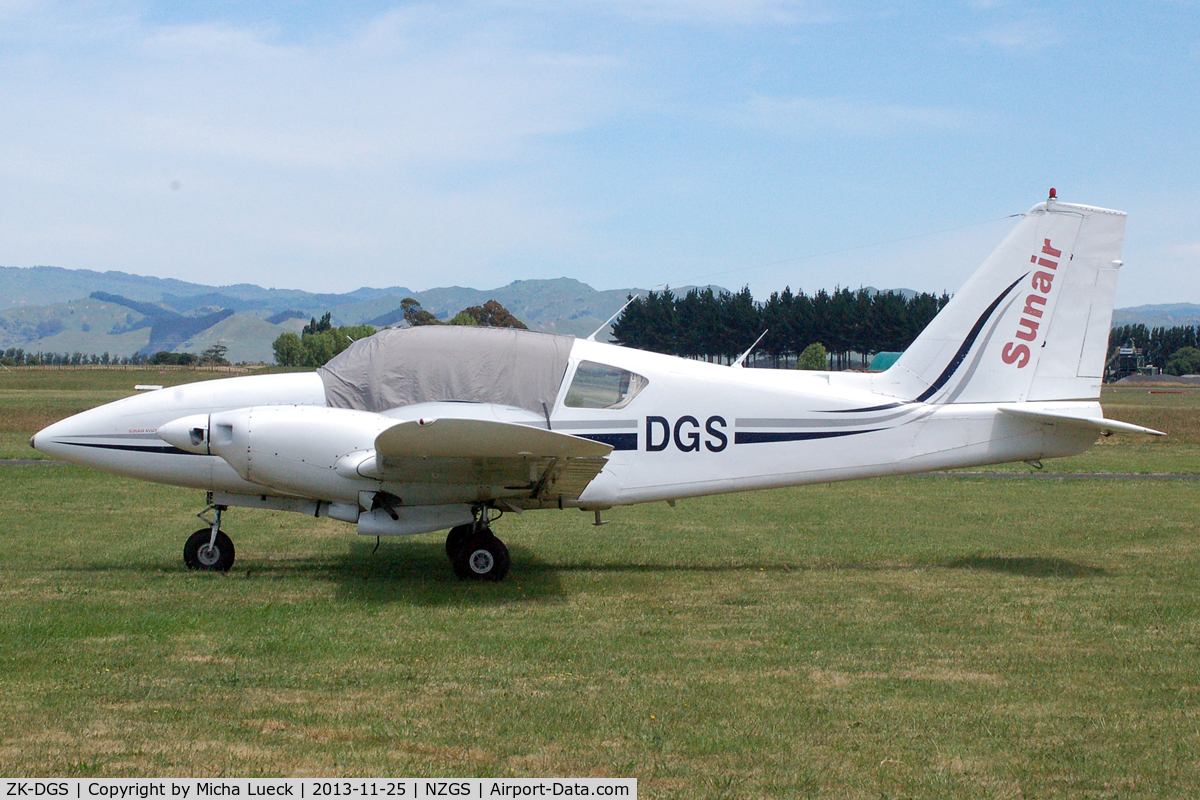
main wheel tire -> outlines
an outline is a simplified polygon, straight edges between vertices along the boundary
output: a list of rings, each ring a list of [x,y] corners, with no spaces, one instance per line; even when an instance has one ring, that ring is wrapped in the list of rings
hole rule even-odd
[[[211,539],[211,529],[205,528],[197,531],[188,538],[184,547],[184,563],[190,569],[227,572],[232,566],[235,559],[235,551],[231,539],[222,531],[218,531],[215,542],[212,547],[208,546]]]
[[[458,551],[473,533],[473,526],[469,523],[452,528],[448,533],[445,544],[447,556],[453,561]]]
[[[453,560],[454,571],[459,578],[487,581],[501,581],[509,573],[510,559],[506,546],[498,538],[486,533],[473,535],[465,541],[456,554]]]

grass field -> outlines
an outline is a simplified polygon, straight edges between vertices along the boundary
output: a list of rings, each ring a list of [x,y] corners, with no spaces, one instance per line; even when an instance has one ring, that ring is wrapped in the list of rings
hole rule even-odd
[[[1200,480],[995,479],[972,475],[897,478],[617,509],[602,529],[578,511],[505,516],[496,528],[512,550],[514,570],[500,586],[455,581],[437,535],[384,542],[377,553],[347,525],[293,515],[234,510],[226,518],[239,552],[230,575],[188,574],[179,554],[203,501],[199,493],[128,481],[66,465],[0,466],[4,526],[0,565],[0,775],[133,776],[275,775],[634,776],[649,798],[839,797],[1194,797],[1200,790]],[[1045,466],[1063,472],[1200,472],[1200,395],[1151,395],[1143,390],[1105,392],[1108,415],[1173,432],[1167,440],[1113,436],[1084,456]],[[24,444],[40,421],[119,396],[142,377],[46,380],[0,374],[0,431],[6,459],[37,455]]]

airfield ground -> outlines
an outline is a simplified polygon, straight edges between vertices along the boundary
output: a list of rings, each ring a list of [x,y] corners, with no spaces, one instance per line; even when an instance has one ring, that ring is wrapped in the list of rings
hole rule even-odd
[[[179,554],[204,499],[197,492],[133,482],[66,465],[0,466],[0,774],[7,776],[550,776],[635,776],[643,798],[850,797],[1191,797],[1200,789],[1200,479],[1032,479],[1025,465],[988,470],[1015,476],[957,475],[887,479],[619,509],[601,529],[580,512],[510,514],[497,527],[513,553],[512,575],[500,586],[455,581],[438,535],[384,542],[377,553],[344,524],[292,515],[234,510],[226,518],[239,559],[229,576],[188,573]],[[1057,473],[1200,473],[1200,393],[1152,394],[1143,389],[1105,390],[1107,415],[1171,431],[1171,438],[1111,437],[1085,456],[1045,465]],[[12,371],[0,373],[0,459],[37,459],[26,440],[41,424],[125,394],[134,383],[174,383],[197,374]]]

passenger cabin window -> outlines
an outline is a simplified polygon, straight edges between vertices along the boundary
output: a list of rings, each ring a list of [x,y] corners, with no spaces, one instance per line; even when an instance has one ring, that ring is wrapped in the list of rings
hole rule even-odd
[[[647,378],[629,371],[588,361],[582,361],[577,368],[565,400],[565,406],[574,408],[619,409],[625,407],[648,383]]]

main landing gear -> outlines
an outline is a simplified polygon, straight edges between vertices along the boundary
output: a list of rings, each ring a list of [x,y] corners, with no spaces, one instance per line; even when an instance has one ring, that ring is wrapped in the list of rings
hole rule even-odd
[[[474,522],[452,528],[446,538],[446,550],[457,576],[461,579],[468,579],[499,582],[504,579],[510,569],[510,558],[506,546],[491,531],[487,507],[480,507]]]
[[[220,518],[225,506],[212,506],[214,517],[209,526],[196,531],[186,541],[183,554],[184,562],[189,569],[226,572],[232,567],[235,557],[235,551],[232,541],[220,528]],[[204,515],[209,509],[198,515],[203,521],[208,522]]]
[[[507,547],[491,531],[490,525],[499,515],[489,518],[489,508],[481,507],[476,509],[474,522],[453,528],[448,533],[445,546],[456,575],[461,579],[499,582],[507,576],[511,563]],[[235,559],[234,545],[228,535],[220,529],[222,512],[228,507],[214,505],[197,515],[209,525],[193,533],[184,544],[184,562],[188,569],[227,572],[232,567]],[[210,510],[214,513],[211,521],[205,516]]]

